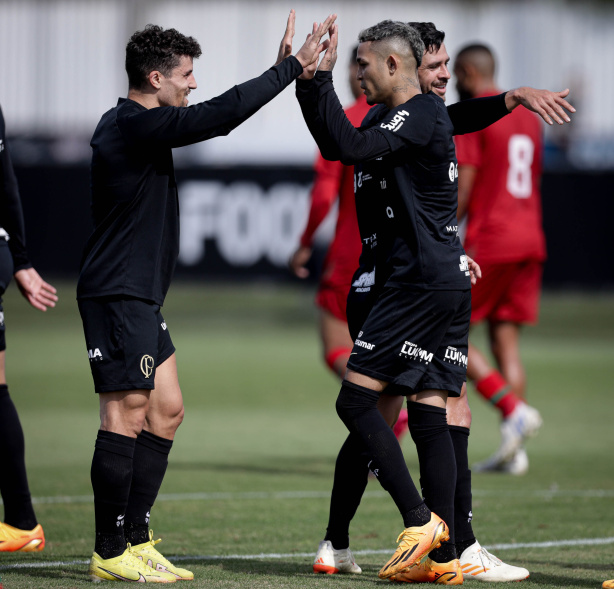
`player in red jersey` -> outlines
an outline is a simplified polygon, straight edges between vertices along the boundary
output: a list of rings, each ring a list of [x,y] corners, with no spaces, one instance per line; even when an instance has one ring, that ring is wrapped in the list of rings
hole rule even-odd
[[[354,166],[345,166],[338,161],[327,161],[319,154],[315,164],[315,178],[311,193],[311,204],[308,220],[298,248],[290,259],[290,267],[298,277],[305,278],[310,274],[306,266],[311,257],[314,234],[338,198],[338,212],[335,234],[326,255],[316,299],[320,314],[319,323],[325,361],[331,370],[341,378],[345,376],[346,366],[354,343],[349,334],[346,313],[346,304],[353,274],[358,266],[361,247],[354,197]],[[349,83],[355,102],[345,110],[346,116],[355,127],[359,127],[370,108],[357,80],[356,46],[352,51],[349,66]],[[403,408],[393,428],[398,439],[407,431],[407,412]]]
[[[500,471],[523,475],[528,470],[528,460],[522,444],[526,438],[537,433],[542,421],[539,412],[525,403],[526,376],[519,352],[520,326],[537,320],[542,271],[546,253],[539,188],[542,164],[542,137],[541,124],[537,116],[526,109],[515,109],[510,116],[479,132],[456,137],[456,151],[459,165],[458,218],[467,217],[467,228],[464,246],[467,253],[480,263],[484,277],[472,290],[472,325],[487,319],[490,345],[497,367],[493,368],[483,353],[470,343],[467,375],[482,396],[498,408],[502,416],[501,445],[492,457],[473,467],[478,471]],[[492,52],[485,45],[473,44],[462,49],[456,59],[454,70],[461,99],[499,94],[494,80],[495,64]]]

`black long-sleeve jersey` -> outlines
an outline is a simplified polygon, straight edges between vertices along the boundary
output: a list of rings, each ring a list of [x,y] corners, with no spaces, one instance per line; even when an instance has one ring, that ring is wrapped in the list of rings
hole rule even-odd
[[[419,290],[467,290],[471,286],[466,256],[458,237],[456,221],[458,177],[453,135],[480,130],[508,113],[503,95],[486,100],[459,103],[447,109],[443,101],[433,93],[416,95],[408,101],[392,109],[380,104],[370,110],[359,129],[355,129],[346,118],[334,90],[331,72],[319,72],[312,81],[297,81],[297,94],[306,122],[324,157],[355,166],[355,195],[362,250],[359,269],[354,276],[353,286],[369,291],[374,286],[388,286]]]
[[[179,205],[171,149],[227,134],[255,113],[302,73],[302,65],[293,55],[258,77],[234,87],[216,98],[188,107],[161,107],[148,109],[130,99],[120,99],[117,106],[104,114],[92,138],[91,189],[94,230],[85,247],[77,290],[77,299],[116,295],[133,296],[162,305],[170,284],[179,250]]]
[[[0,227],[8,236],[8,245],[13,259],[14,271],[32,267],[28,259],[25,242],[25,234],[23,214],[17,181],[14,172],[6,139],[4,118],[0,107]],[[1,235],[0,239],[6,239],[7,235]]]

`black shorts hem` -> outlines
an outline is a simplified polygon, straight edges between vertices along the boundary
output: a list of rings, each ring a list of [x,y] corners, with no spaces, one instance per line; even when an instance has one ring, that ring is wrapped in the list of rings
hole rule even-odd
[[[462,385],[461,383],[460,389],[456,384],[449,383],[433,382],[425,382],[421,384],[421,390],[426,390],[430,389],[435,390],[444,390],[448,391],[449,396],[454,397],[460,397],[461,393]]]
[[[424,375],[423,371],[419,372],[415,371],[412,373],[418,378],[411,379],[403,378],[403,375],[392,375],[383,373],[367,368],[357,366],[348,362],[347,364],[347,368],[365,376],[391,384],[397,385],[414,389]],[[403,395],[403,393],[390,393],[393,394],[398,394]]]
[[[176,349],[174,345],[171,345],[170,348],[164,350],[159,356],[159,358],[158,367],[164,363],[167,360],[175,353]]]
[[[138,390],[153,390],[155,387],[155,383],[147,383],[147,386],[139,386],[131,383],[129,384],[107,385],[99,386],[95,386],[95,393],[117,392],[121,391]]]

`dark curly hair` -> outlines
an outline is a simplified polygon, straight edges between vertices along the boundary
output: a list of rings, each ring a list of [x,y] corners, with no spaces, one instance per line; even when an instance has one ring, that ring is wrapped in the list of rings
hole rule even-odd
[[[430,22],[408,22],[409,25],[418,31],[425,46],[425,50],[430,53],[435,53],[439,50],[445,39],[445,32],[436,29],[434,23]]]
[[[192,37],[185,36],[172,28],[164,30],[161,26],[148,24],[144,30],[135,32],[130,39],[126,47],[126,57],[125,66],[128,76],[129,88],[134,89],[142,88],[145,83],[150,72],[157,70],[167,77],[171,72],[179,64],[181,56],[188,56],[194,59],[199,57],[202,52],[199,43]]]

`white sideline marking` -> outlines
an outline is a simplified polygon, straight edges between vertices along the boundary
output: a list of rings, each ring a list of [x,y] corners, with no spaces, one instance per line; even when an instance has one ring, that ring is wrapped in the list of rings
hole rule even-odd
[[[266,499],[317,499],[330,497],[330,491],[292,491],[270,492],[264,491],[262,492],[245,492],[241,493],[225,492],[206,492],[163,494],[158,495],[157,501],[223,500]],[[560,497],[600,498],[614,498],[614,490],[564,490],[556,489],[505,491],[499,490],[487,491],[474,489],[472,493],[474,497],[482,496],[513,497],[519,496],[538,497],[549,499]],[[93,503],[93,495],[83,495],[79,496],[66,496],[36,497],[31,500],[35,504],[64,504]],[[364,498],[375,498],[384,497],[388,495],[385,491],[368,491],[364,493]]]
[[[231,555],[220,555],[168,556],[174,561],[196,561],[203,560],[207,561],[228,560],[267,560],[297,558],[311,558],[315,555],[313,551],[306,553],[265,553],[246,555],[235,554]],[[591,538],[542,542],[486,545],[484,547],[489,550],[506,550],[528,548],[547,548],[567,546],[601,545],[614,544],[614,536],[605,538]],[[72,560],[70,561],[58,561],[22,563],[0,566],[0,570],[10,570],[28,568],[47,568],[83,565],[89,564],[89,560]],[[393,547],[388,549],[366,550],[352,551],[356,555],[385,554],[393,553]]]

